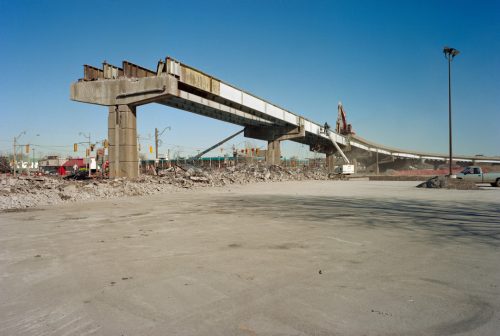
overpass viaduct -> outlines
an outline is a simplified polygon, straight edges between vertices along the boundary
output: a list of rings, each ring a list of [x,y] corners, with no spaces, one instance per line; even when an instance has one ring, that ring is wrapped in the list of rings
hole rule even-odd
[[[84,77],[71,85],[70,98],[75,101],[108,106],[108,126],[110,177],[136,177],[138,173],[138,161],[136,119],[137,107],[145,104],[156,103],[180,109],[235,124],[244,127],[244,136],[267,141],[266,161],[270,164],[280,164],[280,141],[289,140],[309,145],[311,150],[327,154],[327,165],[333,166],[335,149],[328,135],[321,125],[231,85],[206,73],[167,57],[159,61],[155,70],[148,69],[124,60],[121,67],[105,63],[99,68],[84,64]],[[338,145],[346,151],[371,160],[390,160],[396,158],[408,160],[421,160],[439,162],[446,162],[446,155],[440,155],[400,150],[376,144],[356,136],[344,136],[329,130],[325,130],[331,132]],[[455,156],[454,161],[474,163],[477,157]],[[500,163],[500,157],[480,157],[482,162]]]

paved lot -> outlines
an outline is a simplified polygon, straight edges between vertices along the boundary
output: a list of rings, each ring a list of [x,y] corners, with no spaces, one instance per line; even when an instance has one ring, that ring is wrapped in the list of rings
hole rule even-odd
[[[414,189],[415,182],[314,182],[264,183],[220,189],[188,191],[162,195],[56,206],[19,212],[0,212],[0,335],[396,335],[496,335],[500,327],[500,188],[474,191]]]

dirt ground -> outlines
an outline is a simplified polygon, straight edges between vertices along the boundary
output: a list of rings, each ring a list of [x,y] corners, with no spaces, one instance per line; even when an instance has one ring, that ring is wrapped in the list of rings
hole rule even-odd
[[[0,335],[411,335],[496,335],[500,327],[500,187],[475,190],[418,189],[415,182],[373,181],[303,181],[253,184],[86,202],[0,212]]]

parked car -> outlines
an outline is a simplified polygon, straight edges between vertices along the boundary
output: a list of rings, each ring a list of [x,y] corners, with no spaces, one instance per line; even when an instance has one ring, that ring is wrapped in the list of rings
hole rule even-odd
[[[69,180],[85,180],[90,179],[88,170],[85,170],[83,169],[76,172],[65,176],[64,179]]]
[[[476,183],[489,183],[493,186],[500,187],[500,173],[484,173],[481,168],[482,167],[476,166],[470,166],[466,168],[461,172],[457,175],[457,179],[461,179],[475,182]]]

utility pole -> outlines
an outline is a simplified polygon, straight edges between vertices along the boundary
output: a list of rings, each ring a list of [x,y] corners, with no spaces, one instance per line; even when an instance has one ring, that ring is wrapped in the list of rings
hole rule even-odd
[[[33,161],[32,165],[33,171],[35,168],[35,149],[33,146],[32,151],[32,163]]]
[[[35,145],[33,144],[31,144],[32,147],[33,157],[32,170],[36,169],[35,168]],[[27,158],[29,161],[29,150],[27,153]],[[41,134],[36,134],[37,137],[41,136],[39,135]]]
[[[17,167],[16,150],[16,137],[14,137],[13,144],[13,173],[14,179],[17,175]]]
[[[91,134],[89,131],[88,136],[85,133],[81,132],[78,134],[88,139],[88,149],[89,155],[87,156],[86,154],[87,162],[88,176],[91,177],[91,172],[89,159],[90,159],[91,141]],[[87,151],[86,149],[86,153],[87,155]]]
[[[159,157],[158,152],[159,148],[159,144],[161,140],[159,138],[165,131],[166,129],[171,130],[171,126],[167,126],[160,132],[159,133],[158,128],[155,128],[155,171],[158,172],[158,167]]]
[[[158,163],[158,143],[159,141],[158,136],[159,138],[158,132],[158,128],[155,128],[155,169],[157,169]]]

